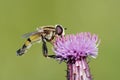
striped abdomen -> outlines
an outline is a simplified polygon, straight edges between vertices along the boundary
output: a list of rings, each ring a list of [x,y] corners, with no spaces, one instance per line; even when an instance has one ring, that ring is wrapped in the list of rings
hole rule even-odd
[[[21,46],[23,47],[17,50],[17,55],[20,56],[24,54],[32,45],[32,43],[37,42],[41,40],[41,35],[40,34],[37,34],[30,36],[25,42],[23,46]]]

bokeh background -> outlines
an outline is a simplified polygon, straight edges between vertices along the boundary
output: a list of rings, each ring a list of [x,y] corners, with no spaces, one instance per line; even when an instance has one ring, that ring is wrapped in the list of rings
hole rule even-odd
[[[120,1],[118,0],[0,0],[0,80],[66,80],[65,76],[66,74],[65,69],[66,71],[66,66],[64,62],[60,64],[56,61],[51,59],[47,59],[42,56],[41,45],[42,44],[37,44],[31,47],[31,49],[25,55],[20,57],[16,55],[16,50],[20,48],[25,40],[21,38],[22,34],[36,30],[37,27],[45,25],[51,25],[60,24],[67,28],[66,34],[75,34],[81,32],[89,32],[98,34],[101,40],[101,43],[99,47],[99,56],[95,59],[91,59],[89,64],[90,66],[92,75],[94,80],[120,80],[120,49],[119,51],[120,47],[119,48],[120,42]],[[53,47],[48,43],[49,48],[49,52],[52,53],[51,47]]]

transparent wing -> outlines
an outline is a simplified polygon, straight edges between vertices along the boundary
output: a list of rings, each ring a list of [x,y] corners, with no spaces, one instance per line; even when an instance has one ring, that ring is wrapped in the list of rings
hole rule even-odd
[[[35,32],[26,33],[22,35],[22,38],[29,38],[30,36],[35,34],[39,32],[37,31],[33,31]]]

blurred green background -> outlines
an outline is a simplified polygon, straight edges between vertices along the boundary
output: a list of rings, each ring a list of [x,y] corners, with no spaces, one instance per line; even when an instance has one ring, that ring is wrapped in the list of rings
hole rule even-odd
[[[20,57],[16,55],[16,50],[21,47],[25,39],[22,39],[21,36],[23,33],[34,31],[37,27],[45,25],[51,25],[60,24],[67,28],[66,34],[75,34],[79,32],[83,32],[87,31],[98,34],[101,40],[101,43],[99,47],[99,55],[97,59],[92,59],[90,63],[91,70],[94,80],[120,80],[120,68],[120,52],[119,48],[120,42],[120,1],[118,0],[64,0],[0,0],[0,37],[1,35],[0,44],[0,80],[66,80],[65,76],[66,74],[65,69],[66,71],[66,67],[65,63],[60,64],[56,61],[51,59],[47,59],[42,56],[41,45],[42,44],[37,44],[31,47],[31,49],[25,55]],[[51,54],[52,52],[51,47],[53,46],[49,45],[49,50]]]

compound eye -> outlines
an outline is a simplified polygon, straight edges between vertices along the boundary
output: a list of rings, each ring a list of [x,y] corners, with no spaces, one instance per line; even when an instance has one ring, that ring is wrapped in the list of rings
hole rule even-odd
[[[62,35],[63,31],[63,29],[61,25],[56,25],[55,32],[56,30],[56,34],[61,35]]]

